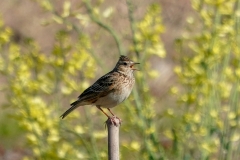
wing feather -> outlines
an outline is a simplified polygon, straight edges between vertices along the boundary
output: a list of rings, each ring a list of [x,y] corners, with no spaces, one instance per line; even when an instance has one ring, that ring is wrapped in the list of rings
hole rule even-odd
[[[112,74],[117,74],[113,72],[109,72],[109,73],[103,76],[96,81],[93,85],[88,88],[78,97],[81,102],[85,101],[89,101],[90,99],[94,99],[99,97],[103,97],[107,95],[108,94],[113,91],[113,89],[115,86],[116,79],[114,75]]]

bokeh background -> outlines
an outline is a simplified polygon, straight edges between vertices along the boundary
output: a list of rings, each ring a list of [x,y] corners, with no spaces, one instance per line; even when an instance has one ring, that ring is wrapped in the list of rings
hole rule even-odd
[[[107,132],[104,125],[106,117],[93,106],[80,107],[64,120],[59,118],[80,93],[103,74],[111,70],[117,61],[120,55],[127,55],[136,62],[140,62],[139,71],[135,73],[136,84],[132,94],[126,101],[112,110],[124,121],[120,130],[120,149],[121,159],[178,160],[240,160],[240,136],[239,121],[240,111],[239,106],[240,80],[240,0],[147,0],[82,0],[1,0],[0,5],[0,76],[0,160],[23,160],[42,159],[47,160],[60,159],[64,160],[87,159],[107,159]]]

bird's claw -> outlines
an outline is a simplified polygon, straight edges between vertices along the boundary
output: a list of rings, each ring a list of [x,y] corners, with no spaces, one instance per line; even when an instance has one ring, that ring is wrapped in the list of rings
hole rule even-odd
[[[106,124],[109,119],[113,125],[117,127],[119,123],[120,127],[122,122],[122,121],[119,117],[115,116],[111,117],[109,117],[107,121],[106,120]],[[120,121],[118,123],[114,120],[117,119]]]
[[[115,118],[119,120],[119,121],[120,127],[122,122],[122,121],[119,117],[115,116],[112,117]]]

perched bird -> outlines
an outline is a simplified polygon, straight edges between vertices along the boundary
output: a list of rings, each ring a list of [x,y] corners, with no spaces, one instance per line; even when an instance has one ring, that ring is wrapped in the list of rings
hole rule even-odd
[[[62,120],[64,118],[75,109],[80,106],[89,105],[94,105],[108,117],[115,126],[117,122],[115,122],[113,117],[110,117],[107,113],[102,110],[102,108],[107,108],[111,114],[115,117],[119,119],[120,123],[122,123],[120,119],[114,115],[110,109],[116,106],[120,103],[124,101],[130,94],[134,85],[135,81],[135,79],[133,73],[136,70],[133,66],[136,64],[140,64],[134,62],[127,57],[122,55],[119,59],[116,65],[113,70],[108,73],[97,80],[93,85],[88,88],[81,94],[80,95],[76,101],[71,104],[71,108],[70,108],[64,113],[61,116]]]

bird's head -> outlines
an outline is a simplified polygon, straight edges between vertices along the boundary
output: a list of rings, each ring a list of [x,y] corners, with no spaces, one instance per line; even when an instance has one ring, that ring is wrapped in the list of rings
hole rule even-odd
[[[134,62],[131,60],[126,56],[121,55],[118,62],[117,63],[115,68],[120,71],[126,74],[130,74],[131,73],[132,75],[133,71],[138,70],[135,68],[134,67],[135,64],[141,64],[139,63]]]

